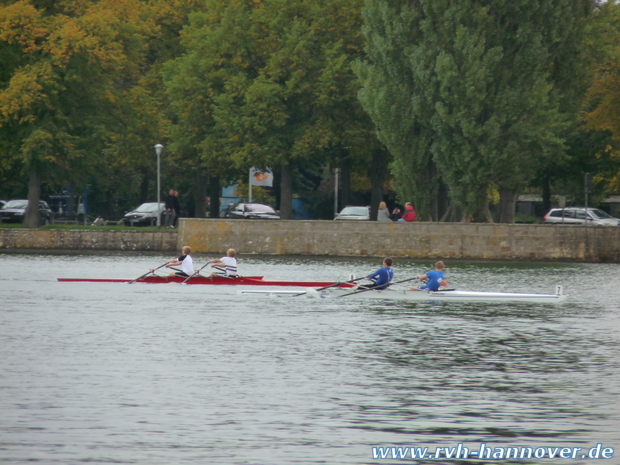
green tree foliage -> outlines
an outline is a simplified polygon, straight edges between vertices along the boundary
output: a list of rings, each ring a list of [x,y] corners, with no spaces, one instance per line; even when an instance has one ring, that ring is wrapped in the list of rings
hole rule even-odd
[[[75,180],[95,168],[105,142],[122,123],[115,118],[130,92],[128,90],[139,75],[145,49],[144,42],[151,26],[137,0],[81,1],[32,2],[23,0],[0,6],[0,54],[5,58],[0,84],[0,135],[3,165],[19,166],[22,172],[30,176],[29,201],[35,207],[26,214],[25,224],[32,227],[38,225],[38,181],[48,182]]]
[[[205,170],[222,174],[231,169],[246,171],[249,166],[278,168],[281,174],[281,212],[284,219],[292,216],[293,166],[310,169],[326,161],[326,155],[346,147],[349,153],[368,153],[373,140],[371,125],[357,102],[355,77],[351,70],[351,62],[362,53],[360,5],[349,1],[292,2],[284,0],[234,0],[228,1],[210,0],[204,12],[191,15],[190,24],[184,31],[182,40],[186,53],[166,67],[166,83],[179,123],[179,149],[198,155]]]
[[[582,0],[573,2],[526,0],[475,1],[471,0],[421,0],[404,4],[396,0],[367,0],[365,12],[370,62],[360,65],[359,72],[364,81],[363,101],[380,130],[380,136],[395,156],[394,171],[401,194],[412,194],[424,216],[431,208],[431,199],[436,189],[438,175],[448,186],[451,200],[463,211],[465,219],[483,218],[489,185],[495,187],[506,202],[508,214],[501,219],[512,222],[517,191],[526,186],[540,169],[562,158],[567,130],[574,124],[577,108],[575,100],[582,86],[578,69],[582,56],[579,49],[590,1]]]
[[[579,145],[585,148],[579,154],[586,154],[581,157],[590,163],[578,163],[582,169],[593,174],[593,184],[598,190],[601,196],[620,192],[620,6],[616,1],[599,4],[588,25],[587,36],[588,56],[592,58],[593,66],[592,81],[585,100],[584,129],[590,133],[582,136],[588,143]],[[599,143],[593,144],[592,139]]]
[[[418,65],[416,69],[409,65],[410,61],[403,54],[421,35],[417,13],[413,7],[401,2],[367,1],[364,10],[366,25],[364,31],[367,37],[368,62],[357,62],[356,71],[363,82],[360,99],[376,125],[379,137],[394,157],[391,168],[394,179],[394,187],[403,201],[410,200],[415,204],[421,219],[436,219],[431,212],[438,184],[438,177],[431,152],[433,133],[429,123],[432,115],[432,92],[419,92],[420,77],[416,77],[416,71],[425,68],[423,54],[417,54]],[[430,66],[433,57],[426,58],[426,66]]]

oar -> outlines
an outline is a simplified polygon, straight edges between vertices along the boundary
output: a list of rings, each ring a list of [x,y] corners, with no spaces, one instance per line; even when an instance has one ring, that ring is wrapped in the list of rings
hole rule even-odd
[[[331,285],[315,289],[317,291],[321,291],[330,288],[343,285],[344,284],[352,283],[363,279],[366,279],[366,277],[361,277],[359,278],[358,278],[343,282],[337,282]],[[297,294],[292,295],[291,297],[299,296],[304,295],[308,292],[304,291],[304,292]]]
[[[319,291],[333,287],[340,286],[344,284],[347,284],[355,282],[364,279],[368,279],[365,277],[362,277],[358,278],[343,282],[338,282],[328,286],[322,287],[315,290]]]
[[[395,282],[393,282],[385,284],[377,285],[367,288],[344,294],[337,297],[343,297],[367,291],[390,286],[394,284],[397,284],[406,282],[411,281],[415,279],[418,279],[417,276],[416,277],[403,280]]]
[[[188,281],[193,277],[201,273],[199,272],[201,271],[210,264],[208,263],[206,264],[198,270],[196,271],[182,282],[181,284],[185,284]]]
[[[128,284],[131,284],[141,279],[159,269],[165,266],[168,262],[165,263],[156,268],[151,270],[143,275],[129,282]]]

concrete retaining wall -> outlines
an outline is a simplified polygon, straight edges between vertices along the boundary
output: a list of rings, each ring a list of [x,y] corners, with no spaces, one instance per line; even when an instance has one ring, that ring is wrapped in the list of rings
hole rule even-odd
[[[611,262],[620,262],[620,227],[596,227],[552,225],[435,223],[393,223],[371,222],[242,220],[206,219],[182,219],[179,231],[179,246],[189,244],[195,252],[222,253],[231,246],[241,253],[299,255],[384,256],[422,258],[442,258],[520,260],[553,260]]]
[[[69,250],[100,250],[104,251],[113,250],[144,251],[177,251],[177,232],[128,231],[76,230],[58,230],[0,229],[0,249],[46,249]]]
[[[190,245],[195,253],[223,254],[230,247],[237,249],[241,254],[265,254],[333,256],[386,256],[420,258],[523,260],[556,260],[602,262],[620,262],[620,227],[594,227],[550,225],[467,224],[459,223],[393,223],[365,222],[258,220],[196,219],[181,218],[178,231],[143,232],[139,231],[53,230],[0,229],[0,249],[113,250],[144,251],[177,251],[184,245]]]

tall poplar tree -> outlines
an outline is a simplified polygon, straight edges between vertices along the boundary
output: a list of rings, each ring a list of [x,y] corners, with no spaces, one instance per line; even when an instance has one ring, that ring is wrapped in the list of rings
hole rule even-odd
[[[364,82],[363,101],[379,130],[379,135],[395,156],[394,171],[402,195],[412,193],[423,213],[429,210],[439,176],[448,186],[451,201],[463,211],[465,220],[484,219],[489,186],[496,188],[500,193],[502,207],[500,221],[513,222],[516,196],[543,166],[551,164],[563,156],[565,138],[577,115],[578,90],[584,88],[579,69],[584,21],[591,8],[591,0],[564,1],[514,0],[422,0],[404,3],[397,0],[366,0],[365,9],[369,62],[360,64],[359,73]]]

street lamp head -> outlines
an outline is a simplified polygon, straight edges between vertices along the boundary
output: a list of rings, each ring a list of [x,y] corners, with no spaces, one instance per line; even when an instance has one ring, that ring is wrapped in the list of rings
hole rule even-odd
[[[160,156],[164,147],[162,144],[156,144],[154,147],[158,156]]]

